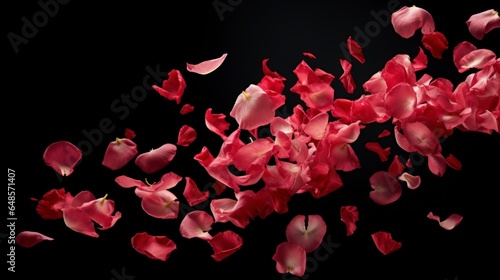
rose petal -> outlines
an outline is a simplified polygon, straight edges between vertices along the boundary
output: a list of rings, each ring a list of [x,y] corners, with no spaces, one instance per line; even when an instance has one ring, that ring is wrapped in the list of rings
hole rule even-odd
[[[199,238],[203,240],[208,240],[213,238],[209,233],[212,228],[214,221],[213,217],[205,211],[197,210],[193,211],[188,213],[183,219],[180,224],[180,232],[182,236],[188,239],[195,238]]]
[[[205,75],[210,73],[214,71],[221,66],[227,56],[227,53],[223,53],[220,57],[217,58],[204,61],[197,64],[193,64],[187,63],[186,64],[187,71],[195,73],[202,75]]]
[[[170,256],[173,251],[177,248],[175,243],[166,236],[156,236],[150,235],[146,232],[142,232],[134,235],[131,239],[131,243],[133,248],[138,252],[152,259],[166,261]]]
[[[169,165],[176,155],[177,149],[175,145],[167,143],[163,145],[156,149],[150,150],[152,151],[145,152],[137,156],[135,160],[135,164],[144,172],[149,174],[154,173]]]
[[[341,215],[341,221],[345,223],[346,225],[346,234],[347,236],[351,236],[355,231],[357,227],[356,223],[359,219],[359,215],[357,207],[352,205],[348,205],[350,206],[341,206],[340,211]]]
[[[197,133],[195,129],[187,125],[183,125],[180,129],[178,134],[178,138],[177,145],[186,147],[190,145],[196,138],[197,137]]]
[[[286,236],[288,242],[297,244],[301,246],[308,253],[314,251],[321,243],[324,236],[326,232],[326,224],[320,215],[307,215],[307,219],[305,215],[296,215],[289,223],[286,229]]]
[[[429,212],[427,216],[427,218],[437,221],[441,227],[447,230],[451,230],[461,223],[463,216],[462,216],[458,214],[451,214],[448,218],[443,221],[441,221],[440,217],[433,214],[433,212]]]
[[[46,165],[52,167],[56,172],[62,176],[68,176],[72,174],[74,170],[74,168],[81,159],[82,157],[82,153],[80,149],[71,143],[67,141],[58,141],[49,145],[44,152],[43,159]]]
[[[230,230],[225,230],[227,231],[220,232],[207,241],[212,248],[214,253],[210,256],[216,261],[221,261],[233,254],[240,249],[243,245],[243,240],[240,235]]]
[[[409,7],[404,6],[398,10],[391,15],[391,22],[394,29],[396,33],[402,37],[407,39],[413,36],[416,30],[421,29],[422,34],[428,34],[435,31],[435,24],[433,18],[430,13],[426,10],[416,6]]]
[[[276,263],[276,269],[278,272],[283,274],[288,273],[299,277],[304,275],[306,268],[306,252],[300,245],[288,242],[283,242],[278,245],[274,254],[272,258]]]
[[[402,193],[402,189],[401,185],[393,175],[387,172],[383,171],[378,171],[371,176],[369,180],[371,186],[374,190],[370,192],[370,198],[376,203],[380,205],[386,205],[394,202],[398,200]]]
[[[20,246],[25,248],[29,248],[34,246],[43,241],[50,241],[54,240],[54,239],[38,232],[28,231],[21,231],[23,232],[19,232],[15,239],[15,243]]]
[[[392,253],[400,249],[403,243],[393,240],[392,235],[387,232],[379,231],[377,232],[372,234],[371,236],[377,248],[382,254],[387,255]]]
[[[135,157],[138,153],[137,146],[132,140],[128,138],[116,138],[116,140],[109,143],[104,156],[102,163],[102,165],[112,170],[117,170],[123,167]]]
[[[471,15],[469,19],[465,22],[468,27],[469,31],[476,39],[481,40],[484,38],[485,34],[496,28],[500,28],[500,17],[497,11],[493,9],[489,9],[484,11]]]

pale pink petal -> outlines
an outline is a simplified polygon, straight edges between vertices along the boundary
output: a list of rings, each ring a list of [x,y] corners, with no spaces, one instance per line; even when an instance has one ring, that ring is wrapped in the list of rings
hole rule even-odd
[[[420,186],[421,180],[420,176],[416,175],[413,175],[407,172],[403,172],[398,178],[399,180],[404,181],[406,182],[409,189],[416,189]]]
[[[403,243],[393,240],[392,235],[387,232],[379,231],[377,232],[372,234],[371,236],[377,248],[382,254],[387,255],[392,253],[400,249]]]
[[[188,213],[183,219],[180,224],[180,234],[184,237],[189,239],[194,238],[199,238],[203,240],[208,240],[213,237],[208,233],[212,228],[214,221],[213,217],[205,211],[197,210]]]
[[[402,189],[401,185],[395,177],[391,174],[387,172],[383,171],[378,171],[371,176],[369,180],[371,186],[374,190],[370,192],[370,198],[376,203],[380,205],[386,205],[394,202],[398,200],[402,193]]]
[[[415,109],[417,104],[416,93],[411,85],[407,83],[402,82],[397,84],[393,87],[387,93],[385,97],[385,107],[388,114],[395,118],[402,119],[406,118],[412,115]]]
[[[440,217],[436,215],[434,215],[431,211],[427,216],[427,218],[437,221],[441,227],[447,230],[451,230],[461,223],[463,216],[462,216],[458,214],[451,214],[448,218],[443,221],[441,221]]]
[[[74,168],[81,159],[82,157],[82,153],[80,149],[71,143],[67,141],[58,141],[49,145],[44,152],[43,159],[46,165],[52,167],[56,172],[62,176],[68,176],[72,174],[74,170]]]
[[[326,223],[320,215],[296,215],[289,223],[286,229],[286,236],[288,242],[297,244],[301,246],[308,253],[314,251],[321,243],[324,236],[326,232]]]
[[[162,191],[154,192],[142,198],[141,205],[143,210],[149,215],[156,218],[163,219],[174,219],[178,217],[180,203],[175,195],[171,192],[167,190]]]
[[[488,49],[476,49],[464,55],[458,62],[459,66],[459,72],[462,73],[472,68],[481,69],[487,66],[494,64],[496,60],[496,54],[492,51]]]
[[[432,56],[437,59],[441,59],[442,57],[443,52],[447,49],[448,49],[448,41],[446,37],[441,32],[436,31],[426,34],[424,34],[421,41],[424,47],[431,52]]]
[[[398,10],[391,15],[391,22],[394,29],[396,33],[402,37],[407,39],[413,36],[416,30],[421,29],[421,34],[428,34],[435,31],[435,24],[432,15],[426,10],[422,8],[415,6],[408,7],[404,6]]]
[[[176,104],[180,104],[183,95],[186,87],[186,83],[180,71],[173,68],[168,74],[168,78],[162,82],[162,87],[155,85],[151,87],[156,91],[162,96],[168,99],[176,102]]]
[[[356,59],[362,64],[366,61],[361,47],[356,41],[349,36],[347,40],[347,45],[350,55],[354,57]]]
[[[243,240],[240,235],[230,230],[225,230],[227,231],[220,232],[207,241],[212,248],[214,253],[210,256],[216,261],[221,261],[233,254],[240,249],[243,245]]]
[[[357,227],[356,223],[359,219],[359,215],[357,206],[352,205],[348,205],[350,206],[341,206],[340,211],[341,221],[345,223],[346,225],[346,234],[347,236],[351,236],[355,231]]]
[[[15,239],[15,243],[20,246],[25,248],[29,248],[34,246],[43,241],[50,241],[54,240],[54,239],[38,232],[28,231],[22,231],[17,234],[17,235]]]
[[[225,131],[229,129],[230,125],[225,119],[227,117],[223,114],[213,114],[212,112],[212,108],[208,108],[205,114],[205,123],[208,129],[213,132],[220,136],[223,140],[228,137],[225,135]]]
[[[274,104],[269,95],[258,86],[252,84],[238,96],[236,101],[229,115],[234,118],[239,125],[240,129],[247,130],[252,130],[264,125],[269,124],[275,116]]]
[[[496,28],[500,28],[500,17],[497,11],[493,9],[489,9],[484,11],[471,15],[469,19],[465,22],[468,27],[469,31],[476,39],[481,40],[484,38],[485,34]]]
[[[135,157],[138,153],[137,146],[131,139],[127,138],[116,138],[116,140],[109,143],[104,156],[102,163],[102,165],[112,170],[117,170],[123,167]]]
[[[326,132],[327,125],[329,121],[329,115],[327,112],[323,112],[319,114],[318,114],[309,120],[309,122],[303,127],[303,131],[307,134],[312,138],[316,140],[320,140],[325,136]]]
[[[165,261],[169,258],[172,252],[177,248],[175,243],[166,236],[156,236],[150,235],[145,232],[135,234],[131,239],[132,246],[137,252],[146,256],[151,259]]]
[[[73,206],[69,206],[62,209],[64,221],[67,227],[75,231],[95,238],[99,237],[95,230],[95,226],[91,218],[81,209]]]
[[[144,172],[149,174],[154,173],[169,165],[176,155],[177,149],[175,145],[167,143],[168,144],[164,144],[158,148],[138,155],[135,160],[135,164]]]
[[[185,177],[186,181],[186,183],[185,188],[183,192],[183,196],[185,197],[188,202],[189,205],[192,206],[196,205],[202,202],[207,200],[209,196],[209,192],[207,191],[201,191],[198,187],[193,179],[189,177]]]
[[[183,125],[180,129],[178,134],[178,138],[177,145],[186,147],[190,145],[196,138],[197,137],[197,133],[195,129],[187,125]]]
[[[306,268],[306,251],[302,247],[297,244],[292,243],[288,242],[283,242],[278,245],[274,254],[272,258],[276,263],[276,268],[277,272],[284,274],[289,273],[296,276],[303,276],[305,272]]]
[[[181,115],[185,115],[192,112],[193,110],[194,112],[194,106],[193,106],[189,104],[184,104],[181,109],[180,112]]]
[[[467,41],[462,41],[455,46],[453,50],[453,61],[458,70],[461,71],[461,59],[466,55],[475,50],[477,50],[477,47],[471,43]]]
[[[225,53],[221,56],[217,58],[204,61],[197,64],[193,64],[187,63],[186,64],[187,71],[195,73],[202,75],[205,75],[210,73],[214,71],[221,66],[227,56],[227,53]]]

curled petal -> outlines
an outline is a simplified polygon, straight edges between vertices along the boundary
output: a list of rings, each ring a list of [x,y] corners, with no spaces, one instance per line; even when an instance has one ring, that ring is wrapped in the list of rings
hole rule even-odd
[[[391,233],[380,231],[379,232],[373,233],[371,236],[377,248],[382,254],[387,255],[392,253],[400,249],[403,243],[393,240]]]
[[[104,156],[102,163],[102,165],[112,170],[117,170],[123,167],[135,157],[138,153],[137,146],[131,139],[127,138],[116,138],[116,140],[109,143]]]
[[[243,239],[236,233],[230,230],[225,230],[227,231],[220,232],[207,241],[212,248],[214,252],[211,256],[215,261],[221,261],[226,258],[233,254],[240,249],[243,245]]]
[[[403,172],[398,178],[399,180],[404,181],[406,182],[409,189],[416,189],[420,186],[421,180],[420,176],[411,174],[406,172]]]
[[[299,245],[294,243],[288,242],[281,242],[277,247],[275,253],[272,258],[276,263],[276,269],[278,272],[283,274],[288,273],[299,277],[304,275],[306,268],[306,251]]]
[[[441,227],[447,230],[451,230],[461,223],[463,216],[460,215],[455,213],[450,215],[446,220],[441,221],[440,217],[435,215],[431,212],[427,215],[427,218],[437,221]]]
[[[167,143],[158,148],[141,154],[136,157],[135,163],[143,172],[151,174],[160,170],[170,164],[170,163],[176,155],[177,149],[175,145]]]
[[[370,192],[370,198],[376,203],[380,205],[386,205],[394,202],[399,199],[402,193],[402,189],[401,185],[393,175],[387,172],[383,171],[378,171],[371,176],[369,180],[371,186],[374,190]]]
[[[149,215],[156,218],[163,219],[174,219],[178,217],[179,207],[180,202],[178,201],[176,196],[171,192],[167,190],[164,190],[151,193],[148,195],[142,198],[141,204],[144,211]]]
[[[402,37],[407,39],[413,36],[416,30],[421,29],[422,34],[428,34],[435,31],[435,24],[432,15],[426,10],[416,6],[409,7],[405,6],[394,12],[391,16],[391,22],[394,29],[396,33]]]
[[[184,196],[187,200],[189,205],[192,206],[196,205],[202,202],[207,200],[209,196],[209,192],[207,191],[201,191],[198,187],[193,179],[189,177],[185,177],[186,181],[185,190],[184,188],[183,194]]]
[[[174,100],[178,105],[180,102],[186,87],[185,81],[180,71],[173,68],[168,74],[168,78],[162,82],[162,87],[155,85],[151,87],[156,91],[162,96],[170,100]]]
[[[341,206],[340,210],[341,216],[341,221],[345,223],[347,228],[346,235],[349,236],[353,234],[357,227],[356,228],[356,223],[359,219],[359,215],[357,207],[352,205],[348,205],[350,206]]]
[[[468,27],[469,31],[476,39],[481,40],[484,38],[485,34],[496,28],[500,28],[500,17],[497,10],[491,9],[471,15],[469,19],[465,22]]]
[[[225,131],[229,129],[230,124],[225,120],[226,116],[223,114],[213,114],[212,112],[212,108],[208,108],[205,114],[205,123],[208,129],[213,132],[220,136],[223,140],[228,137],[225,135]]]
[[[47,192],[43,195],[42,199],[39,200],[36,208],[36,212],[44,219],[58,219],[63,217],[62,209],[67,205],[71,205],[74,198],[70,193],[66,193],[64,188],[59,189],[53,189]]]
[[[146,256],[151,259],[165,261],[169,258],[171,254],[176,248],[176,244],[166,236],[156,236],[150,235],[145,232],[141,232],[134,235],[131,239],[131,243],[133,248],[138,252]]]
[[[452,154],[449,154],[445,159],[448,166],[456,170],[461,170],[462,166],[461,162]]]
[[[56,172],[62,176],[68,176],[72,174],[74,170],[74,168],[81,159],[82,157],[82,153],[80,149],[71,143],[67,141],[58,141],[49,145],[46,149],[43,155],[43,159],[46,165],[52,167]]]
[[[431,51],[432,56],[437,59],[441,59],[442,57],[443,52],[447,49],[448,49],[448,41],[445,36],[440,32],[436,31],[428,34],[424,34],[422,38],[422,42],[424,46],[427,50]]]
[[[193,64],[187,63],[186,64],[187,71],[195,73],[202,75],[205,75],[210,73],[214,71],[221,66],[227,56],[227,53],[223,53],[220,57],[217,58],[204,61],[197,64]]]
[[[352,65],[349,61],[342,59],[340,59],[340,63],[343,70],[344,71],[339,79],[343,85],[347,93],[351,94],[355,91],[356,87],[356,86],[355,82],[351,73]]]
[[[15,243],[20,246],[25,248],[29,248],[34,246],[41,242],[46,240],[50,241],[54,240],[54,239],[38,232],[28,231],[22,231],[16,236]]]
[[[106,199],[106,195],[105,197],[93,200],[89,202],[84,203],[80,208],[95,222],[101,225],[101,231],[112,227],[121,217],[121,213],[117,211],[114,215],[115,209],[115,202],[112,200]]]
[[[194,238],[199,238],[203,240],[208,240],[213,237],[208,233],[212,229],[211,226],[213,225],[214,221],[213,217],[205,211],[197,210],[193,210],[195,211],[190,212],[185,216],[181,222],[180,227],[180,232],[182,236],[189,239]]]

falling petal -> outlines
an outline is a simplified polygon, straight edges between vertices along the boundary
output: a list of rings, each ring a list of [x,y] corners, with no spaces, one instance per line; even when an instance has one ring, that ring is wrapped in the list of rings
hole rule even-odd
[[[371,236],[377,248],[382,254],[387,255],[392,253],[400,249],[403,243],[393,240],[392,235],[387,232],[379,231],[377,232],[372,234]]]
[[[202,75],[205,75],[210,73],[214,71],[218,68],[219,68],[226,58],[227,57],[227,53],[223,53],[220,57],[217,58],[204,61],[197,64],[193,64],[187,63],[186,65],[187,71],[195,73]]]
[[[133,139],[136,137],[136,133],[131,129],[130,128],[126,128],[124,134],[125,138],[132,140]]]
[[[192,206],[196,205],[207,200],[209,196],[209,192],[207,191],[201,191],[196,184],[194,180],[189,177],[185,177],[186,181],[185,190],[184,188],[183,194],[184,196],[187,200],[189,205]]]
[[[394,202],[398,200],[402,193],[402,189],[401,185],[393,175],[387,172],[383,171],[378,171],[371,176],[369,180],[371,186],[374,190],[370,192],[370,198],[376,203],[380,205],[386,205]]]
[[[496,28],[500,28],[500,17],[497,11],[493,9],[489,9],[484,11],[471,15],[469,19],[465,22],[472,36],[481,41],[487,33]]]
[[[167,143],[163,145],[158,148],[138,155],[135,160],[135,164],[144,172],[149,174],[154,173],[169,165],[176,155],[177,149],[175,145]]]
[[[406,7],[408,6],[404,6],[398,10],[391,15],[391,22],[394,29],[397,34],[406,39],[407,39],[413,36],[416,30],[421,29],[422,34],[428,34],[435,31],[435,24],[432,15],[426,10],[416,6]]]
[[[168,74],[168,78],[162,82],[162,87],[155,85],[151,87],[156,91],[162,96],[168,99],[176,102],[176,104],[180,104],[183,95],[186,87],[186,83],[180,71],[173,68]]]
[[[181,115],[185,115],[193,111],[194,111],[194,106],[193,106],[189,104],[184,104],[181,109],[180,112]]]
[[[440,217],[433,214],[433,212],[429,212],[427,216],[427,218],[437,221],[441,227],[447,230],[451,230],[461,223],[463,216],[462,216],[458,214],[451,214],[448,218],[443,221],[441,221]]]
[[[420,186],[421,180],[420,176],[409,174],[411,173],[403,172],[398,178],[399,180],[404,181],[407,183],[408,188],[413,190],[418,188]]]
[[[182,236],[188,239],[195,238],[199,238],[203,240],[208,240],[213,238],[209,233],[214,222],[213,216],[204,211],[199,210],[195,210],[188,213],[183,219],[180,224],[180,232]]]
[[[82,157],[82,153],[80,149],[71,143],[67,141],[58,141],[49,145],[46,149],[43,155],[43,159],[46,165],[52,167],[56,172],[62,176],[68,176],[72,174],[74,170],[74,168],[81,159]]]
[[[306,268],[306,251],[302,247],[297,244],[292,243],[288,242],[281,242],[277,247],[275,253],[272,258],[276,263],[276,269],[278,272],[283,274],[288,273],[299,277],[304,275]]]
[[[225,230],[227,231],[220,232],[207,241],[212,248],[214,253],[210,256],[216,261],[221,261],[233,254],[240,249],[243,245],[243,240],[240,235],[230,230]]]
[[[351,236],[355,231],[357,227],[356,223],[359,219],[358,207],[351,205],[348,206],[341,206],[340,210],[341,216],[341,221],[345,223],[346,225],[346,234],[347,236]]]
[[[116,138],[116,140],[109,143],[104,156],[102,163],[102,165],[112,170],[117,170],[123,167],[135,157],[138,153],[137,146],[131,139],[127,137],[128,138]]]
[[[422,38],[422,42],[424,46],[427,50],[431,51],[432,56],[437,59],[441,59],[442,57],[443,52],[447,49],[448,49],[448,41],[445,36],[441,32],[436,31],[426,34],[424,34]]]
[[[286,229],[287,242],[298,244],[308,253],[314,251],[321,243],[324,236],[326,232],[326,224],[320,215],[307,215],[307,219],[305,215],[296,215],[289,223]]]
[[[177,248],[175,243],[166,236],[156,236],[150,235],[145,232],[141,232],[134,235],[131,239],[131,243],[133,248],[138,252],[146,256],[151,259],[165,261],[169,258],[172,252]]]
[[[197,137],[197,133],[195,129],[187,125],[183,125],[180,129],[178,134],[178,138],[177,145],[186,147],[190,145],[196,138]]]
[[[347,40],[347,45],[350,55],[357,59],[362,65],[366,61],[361,47],[354,39],[352,39],[350,35]]]
[[[20,246],[25,248],[29,248],[34,246],[43,241],[50,241],[54,240],[54,239],[38,232],[28,231],[23,231],[18,233],[15,239],[15,243]]]

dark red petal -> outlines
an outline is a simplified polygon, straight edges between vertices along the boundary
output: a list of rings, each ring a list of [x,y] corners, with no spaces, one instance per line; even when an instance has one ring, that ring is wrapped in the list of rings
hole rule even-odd
[[[349,236],[353,234],[356,229],[357,228],[356,223],[359,219],[358,207],[351,205],[347,206],[341,206],[340,211],[341,221],[345,223],[346,225],[346,235]]]
[[[358,43],[349,36],[347,40],[347,45],[350,55],[357,59],[362,65],[365,61],[366,61],[361,47]]]
[[[380,231],[379,232],[373,233],[371,236],[377,248],[382,254],[387,255],[392,253],[400,249],[403,243],[393,240],[391,233]]]
[[[136,136],[135,132],[131,129],[130,128],[126,128],[125,131],[124,135],[126,139],[127,138],[131,140],[135,138]]]
[[[190,145],[196,138],[197,137],[197,133],[195,129],[187,125],[183,125],[180,129],[178,134],[178,138],[177,145],[186,147]]]

